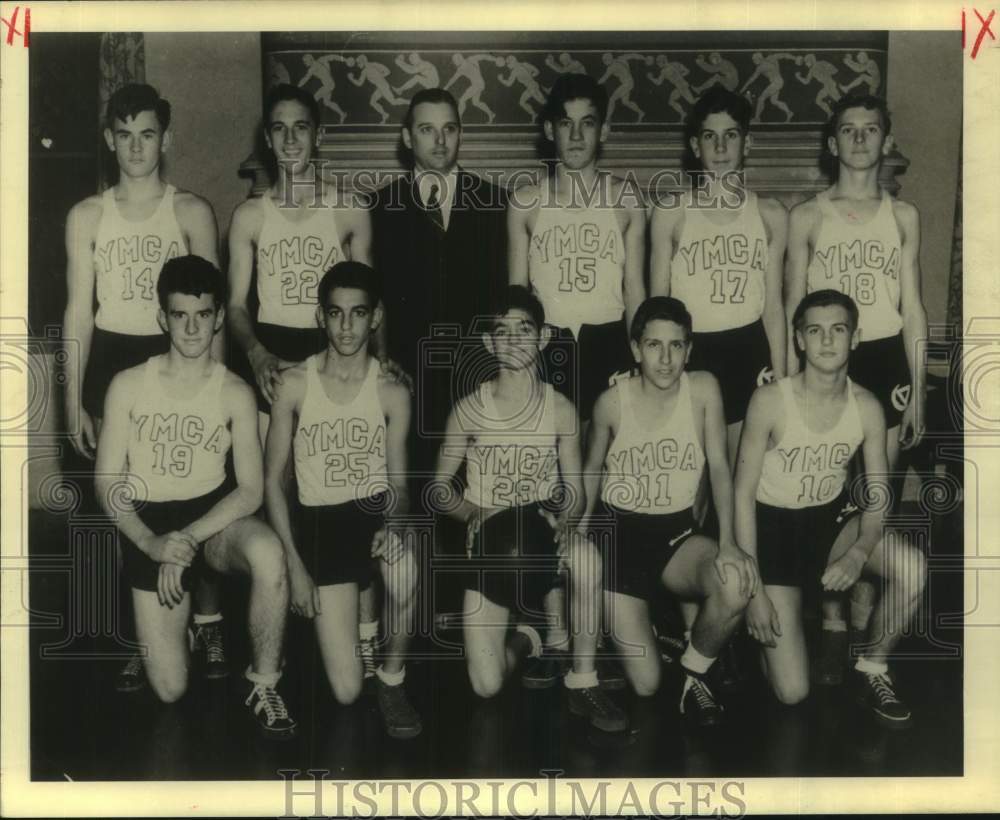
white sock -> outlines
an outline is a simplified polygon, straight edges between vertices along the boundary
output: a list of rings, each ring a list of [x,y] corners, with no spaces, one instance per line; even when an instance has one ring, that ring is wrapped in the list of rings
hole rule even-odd
[[[531,643],[531,648],[528,657],[533,658],[541,657],[542,649],[542,641],[538,632],[534,627],[527,624],[518,624],[515,628],[515,632],[520,633],[528,637]]]
[[[359,640],[373,640],[378,636],[379,622],[377,619],[373,621],[359,623]]]
[[[214,623],[221,622],[223,619],[221,612],[210,615],[204,615],[197,613],[193,613],[193,622],[195,626],[199,626]]]
[[[269,673],[257,673],[252,671],[252,667],[248,666],[244,674],[246,679],[256,684],[260,684],[274,688],[280,679],[282,674],[280,671]]]
[[[685,642],[689,644],[691,639],[691,633],[692,635],[691,629],[685,629],[684,632],[684,638]]]
[[[563,678],[564,686],[569,689],[576,689],[591,688],[599,685],[598,678],[596,670],[586,673],[579,673],[573,670],[569,670]]]
[[[688,671],[698,675],[704,675],[709,669],[716,659],[715,657],[707,657],[702,654],[689,642],[680,660],[680,664]]]
[[[405,665],[396,673],[391,673],[385,672],[381,664],[376,669],[375,673],[379,680],[388,686],[394,686],[401,685],[405,678]]]
[[[860,672],[867,674],[886,674],[889,668],[885,662],[872,661],[862,655],[857,661],[855,665],[855,669]]]
[[[822,620],[822,630],[833,632],[847,632],[847,622],[841,618],[824,618]]]

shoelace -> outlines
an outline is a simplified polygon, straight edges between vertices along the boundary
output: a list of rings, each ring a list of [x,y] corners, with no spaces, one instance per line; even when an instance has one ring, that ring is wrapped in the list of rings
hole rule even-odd
[[[201,636],[204,640],[208,662],[212,662],[225,663],[225,656],[221,631],[217,628],[208,628],[201,631]]]
[[[691,678],[692,683],[690,688],[694,690],[694,695],[698,706],[702,709],[718,708],[710,691],[704,682],[696,678]]]
[[[900,703],[894,692],[891,686],[891,681],[887,674],[871,673],[867,676],[877,696],[882,704],[893,703]]]
[[[273,687],[257,683],[245,702],[249,706],[255,694],[259,696],[259,700],[254,709],[255,713],[262,709],[266,712],[268,726],[272,724],[277,720],[288,719],[287,709],[281,697]]]
[[[602,714],[606,714],[609,710],[607,701],[602,697],[602,693],[598,687],[592,687],[580,690],[592,706],[596,710]]]

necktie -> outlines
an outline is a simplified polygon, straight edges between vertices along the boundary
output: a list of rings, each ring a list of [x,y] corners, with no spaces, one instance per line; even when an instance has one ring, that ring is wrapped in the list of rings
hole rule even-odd
[[[426,204],[426,210],[428,215],[431,219],[441,230],[445,230],[443,215],[439,199],[439,185],[434,182],[431,186],[428,198]]]

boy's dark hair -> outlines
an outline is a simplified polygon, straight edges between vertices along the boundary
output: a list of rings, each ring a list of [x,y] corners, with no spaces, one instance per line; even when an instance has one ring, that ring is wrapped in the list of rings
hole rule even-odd
[[[227,299],[227,287],[225,278],[219,269],[212,263],[199,256],[191,254],[172,258],[164,264],[157,282],[157,293],[160,307],[167,312],[169,295],[175,293],[197,296],[208,293],[212,295],[216,311],[224,306]]]
[[[321,122],[319,105],[313,95],[298,87],[285,83],[273,86],[267,93],[264,104],[264,131],[268,130],[272,113],[277,104],[284,101],[293,101],[301,103],[309,111],[314,127],[319,128]]]
[[[880,114],[883,130],[886,136],[891,133],[891,118],[885,99],[869,94],[850,94],[835,102],[827,126],[827,136],[835,136],[841,116],[845,111],[851,108],[863,108],[867,110],[876,110]]]
[[[531,290],[521,285],[508,285],[498,298],[491,313],[490,330],[494,329],[498,320],[502,318],[513,309],[521,309],[529,315],[539,330],[543,327],[545,320],[545,313],[542,304]]]
[[[693,106],[687,118],[686,125],[686,141],[698,136],[708,116],[718,113],[725,113],[732,117],[737,124],[744,138],[749,132],[752,110],[750,102],[743,96],[719,86],[715,86],[700,96]]]
[[[596,107],[602,126],[606,119],[608,103],[607,90],[589,75],[572,73],[561,75],[553,84],[545,104],[540,113],[540,121],[554,124],[557,120],[564,116],[566,103],[576,99],[584,99],[589,101]]]
[[[690,340],[692,333],[692,317],[683,303],[674,297],[664,296],[654,296],[646,299],[638,308],[633,319],[630,330],[630,338],[638,345],[648,323],[654,320],[661,320],[674,322],[684,328],[686,340]]]
[[[153,111],[163,132],[169,127],[171,117],[171,107],[169,102],[161,97],[155,88],[147,84],[130,83],[121,87],[112,94],[107,105],[105,119],[106,128],[113,131],[115,119],[125,122],[144,111]]]
[[[401,127],[408,131],[412,130],[415,109],[419,105],[425,103],[433,104],[444,103],[450,105],[460,126],[461,122],[457,102],[454,97],[449,91],[439,88],[427,88],[419,91],[412,97]]]
[[[793,314],[792,323],[794,331],[801,331],[804,324],[806,311],[811,308],[837,305],[843,307],[848,314],[850,328],[852,332],[857,329],[859,321],[859,313],[857,305],[851,297],[839,291],[831,289],[822,289],[807,294],[800,302]]]
[[[349,288],[363,290],[368,298],[369,307],[373,309],[378,305],[381,298],[381,290],[379,278],[374,270],[366,264],[356,261],[343,261],[335,264],[325,274],[319,284],[317,293],[318,303],[325,310],[331,292],[336,288]]]

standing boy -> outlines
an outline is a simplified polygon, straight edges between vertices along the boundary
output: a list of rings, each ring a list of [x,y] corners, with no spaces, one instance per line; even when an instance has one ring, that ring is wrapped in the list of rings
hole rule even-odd
[[[831,187],[793,209],[790,217],[788,259],[785,275],[786,314],[790,318],[805,293],[832,287],[852,297],[859,311],[859,343],[849,358],[849,378],[871,391],[882,406],[886,427],[886,447],[889,471],[896,470],[901,451],[918,445],[923,435],[926,384],[921,345],[927,337],[927,320],[921,297],[919,258],[920,242],[919,212],[912,204],[894,198],[878,184],[881,163],[892,149],[891,122],[884,100],[869,96],[848,96],[835,103],[828,127],[827,148],[836,161],[836,179]],[[818,678],[822,683],[838,684],[849,632],[838,602],[829,602]],[[856,587],[851,604],[851,626],[856,632],[866,629],[872,610],[870,589],[866,582]],[[800,367],[793,346],[789,346],[789,373]]]
[[[750,147],[750,105],[744,97],[717,86],[701,96],[693,108],[687,123],[688,143],[701,171],[694,188],[679,205],[653,207],[650,228],[652,236],[650,290],[653,295],[670,295],[681,301],[692,316],[694,334],[690,370],[707,370],[714,375],[721,389],[727,427],[728,459],[734,467],[742,422],[751,396],[757,386],[785,372],[785,321],[782,306],[782,268],[787,230],[787,212],[777,200],[759,197],[746,188],[743,169]]]
[[[325,348],[325,341],[315,322],[318,283],[325,272],[344,258],[369,264],[371,235],[367,209],[354,206],[348,195],[326,180],[312,159],[322,137],[317,100],[302,89],[283,84],[269,90],[264,106],[265,140],[277,165],[274,184],[260,197],[247,200],[235,209],[229,236],[229,321],[232,333],[249,360],[258,397],[262,434],[266,431],[267,417],[284,369]],[[258,309],[255,322],[251,319],[247,303],[255,262]]]
[[[860,513],[853,499],[863,495],[847,487],[848,466],[856,450],[862,449],[867,482],[884,481],[886,468],[884,416],[876,396],[848,378],[848,358],[859,341],[858,310],[851,298],[835,290],[817,290],[804,297],[792,316],[795,340],[804,354],[804,368],[800,373],[759,389],[752,398],[742,439],[736,478],[736,534],[739,545],[757,559],[762,585],[746,610],[749,632],[762,644],[764,670],[773,692],[783,703],[796,704],[807,696],[810,682],[802,613],[822,594],[840,594],[851,588],[865,572],[881,578],[883,593],[874,617],[870,643],[855,664],[856,697],[886,725],[903,728],[911,722],[910,710],[898,696],[886,662],[914,614],[927,576],[924,556],[903,536],[883,536],[883,510],[876,505]],[[876,498],[883,493],[869,487],[862,497]]]
[[[686,676],[679,709],[705,727],[719,722],[722,712],[704,678],[740,621],[757,583],[754,561],[739,549],[733,536],[731,474],[726,452],[726,433],[720,389],[711,373],[684,371],[691,352],[691,316],[679,300],[661,296],[648,299],[639,307],[631,328],[631,346],[640,374],[617,382],[597,399],[584,475],[590,524],[611,524],[613,537],[604,575],[606,621],[618,647],[629,650],[621,657],[626,675],[638,695],[648,698],[658,690],[661,675],[660,655],[651,625],[648,600],[660,585],[676,596],[701,603],[680,663]],[[701,534],[693,513],[694,501],[707,463],[721,531],[718,543]]]
[[[564,74],[555,81],[542,114],[544,135],[555,148],[556,166],[538,185],[525,185],[513,193],[508,210],[509,284],[530,286],[540,300],[557,339],[568,341],[573,354],[558,369],[560,378],[553,382],[573,399],[583,422],[589,420],[594,402],[616,372],[631,366],[627,326],[645,295],[643,272],[645,245],[645,213],[636,191],[629,190],[624,181],[598,168],[598,153],[609,132],[606,91],[590,77],[582,74]]]
[[[406,697],[404,657],[414,614],[417,574],[416,560],[390,526],[393,519],[407,513],[406,442],[410,417],[410,394],[403,384],[380,376],[380,365],[367,351],[370,337],[382,318],[374,270],[358,262],[340,262],[326,273],[319,285],[315,320],[325,332],[328,347],[286,372],[273,407],[266,448],[266,500],[269,517],[283,542],[289,570],[292,612],[313,619],[324,667],[335,698],[342,704],[352,704],[362,692],[363,676],[358,627],[359,591],[369,587],[376,572],[382,577],[386,593],[388,644],[384,661],[375,671],[380,710],[388,733],[397,738],[415,737],[421,730],[421,721]],[[284,486],[289,457],[293,456],[299,506],[294,527]]]
[[[116,91],[108,102],[103,136],[118,165],[118,180],[113,186],[76,204],[70,211],[66,223],[67,299],[63,330],[64,338],[77,341],[79,354],[67,358],[66,422],[76,427],[70,441],[78,454],[92,460],[98,443],[107,389],[115,375],[169,349],[170,342],[158,323],[157,282],[166,261],[190,252],[218,265],[217,226],[210,203],[192,192],[180,191],[160,177],[161,161],[172,143],[170,104],[149,84],[127,84]],[[202,576],[196,589],[195,636],[198,650],[204,652],[206,676],[216,678],[229,674],[223,647],[218,592],[213,581]],[[135,655],[120,671],[116,685],[119,691],[135,691],[144,685],[141,660]],[[221,362],[225,336],[220,331],[212,340],[213,355]]]
[[[121,535],[125,577],[131,587],[139,641],[146,646],[145,671],[154,692],[164,703],[178,700],[187,688],[189,596],[187,590],[206,566],[220,573],[246,575],[250,581],[248,623],[253,659],[245,674],[248,695],[245,701],[263,733],[274,738],[291,737],[296,726],[277,690],[288,596],[287,576],[280,543],[271,529],[252,515],[261,504],[263,475],[253,396],[246,384],[210,354],[211,342],[224,323],[225,282],[214,263],[190,254],[167,261],[158,279],[159,321],[170,340],[170,350],[116,375],[108,390],[98,451],[95,482],[101,504],[116,521]],[[236,482],[226,477],[226,459],[231,450]],[[121,503],[122,496],[143,500],[139,507]]]

